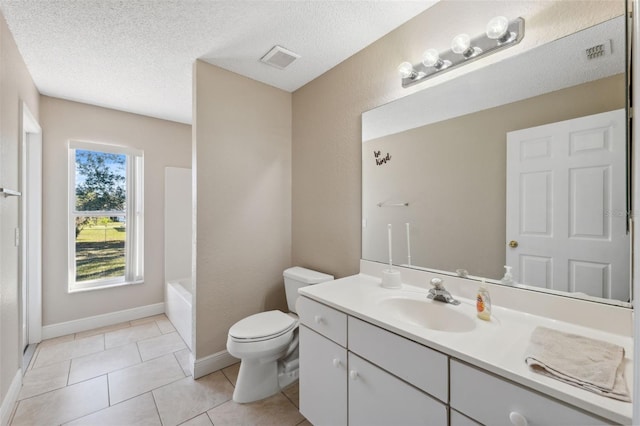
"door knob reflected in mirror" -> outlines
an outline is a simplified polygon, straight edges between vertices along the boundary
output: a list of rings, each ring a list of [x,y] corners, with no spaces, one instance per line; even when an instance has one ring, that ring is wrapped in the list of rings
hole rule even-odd
[[[509,247],[513,248],[517,248],[518,246],[518,242],[514,240],[512,240],[508,243]]]

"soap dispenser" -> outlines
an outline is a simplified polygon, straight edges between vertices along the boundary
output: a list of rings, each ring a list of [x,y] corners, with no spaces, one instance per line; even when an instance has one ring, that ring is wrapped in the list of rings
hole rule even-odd
[[[486,283],[484,279],[483,279],[478,290],[476,301],[477,315],[481,320],[489,321],[491,316],[491,301],[489,293],[486,287]]]
[[[506,266],[505,264],[504,269],[505,267],[505,273],[502,279],[501,278],[501,283],[504,284],[510,285],[514,284],[513,277],[511,271],[512,267],[510,266]]]

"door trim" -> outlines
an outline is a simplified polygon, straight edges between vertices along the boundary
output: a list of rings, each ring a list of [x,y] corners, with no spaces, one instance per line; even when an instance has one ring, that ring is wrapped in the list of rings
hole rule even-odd
[[[21,273],[22,282],[27,285],[27,330],[28,342],[23,342],[21,349],[29,344],[38,343],[42,340],[42,129],[26,104],[22,101],[21,106],[22,121],[21,126],[21,186],[24,195],[21,200],[21,242],[22,246]],[[21,312],[20,328],[22,327],[25,313]]]

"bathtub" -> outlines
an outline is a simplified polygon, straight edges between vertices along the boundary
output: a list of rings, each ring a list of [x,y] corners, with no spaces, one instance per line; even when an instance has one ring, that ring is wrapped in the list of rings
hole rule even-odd
[[[166,288],[165,311],[167,316],[191,351],[192,349],[192,282],[191,278],[185,278],[181,279],[167,281]]]

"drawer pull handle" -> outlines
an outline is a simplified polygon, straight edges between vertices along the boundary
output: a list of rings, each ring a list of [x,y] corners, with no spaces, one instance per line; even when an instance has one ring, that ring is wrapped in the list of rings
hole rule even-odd
[[[527,419],[521,414],[517,412],[514,411],[509,414],[509,419],[512,425],[517,426],[527,426],[528,424]]]
[[[351,370],[349,374],[349,375],[352,380],[356,380],[358,377],[358,372],[354,370]]]
[[[337,368],[338,367],[341,365],[341,361],[337,358],[334,358],[332,364],[333,362],[333,366]]]
[[[324,318],[320,315],[316,315],[314,318],[316,324],[320,324],[320,323],[324,322]]]

